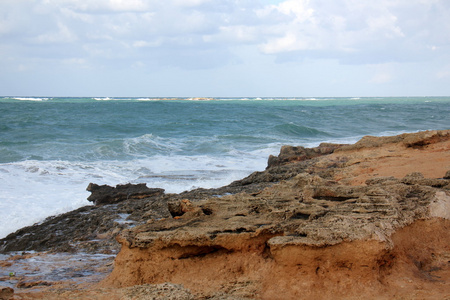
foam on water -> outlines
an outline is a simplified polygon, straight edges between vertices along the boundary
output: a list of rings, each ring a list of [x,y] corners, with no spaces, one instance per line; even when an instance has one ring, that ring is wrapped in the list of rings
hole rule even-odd
[[[86,188],[89,182],[112,185],[127,183],[145,183],[150,187],[164,188],[169,193],[176,193],[200,187],[207,188],[219,187],[249,175],[252,171],[264,169],[267,157],[265,151],[256,152],[218,158],[206,155],[192,156],[175,155],[120,161],[75,162],[71,161],[42,161],[32,160],[13,163],[0,164],[0,182],[2,182],[2,192],[0,196],[0,238],[24,226],[28,226],[40,221],[49,216],[66,212],[85,205],[92,205],[85,199],[90,195]]]
[[[94,100],[101,101],[105,101],[114,100],[112,98],[108,97],[101,98],[97,97],[93,98]]]
[[[29,160],[20,162],[0,164],[0,182],[2,182],[2,192],[0,196],[0,238],[22,227],[31,225],[44,219],[49,216],[63,213],[87,205],[92,205],[86,198],[91,194],[85,190],[89,182],[112,185],[128,183],[145,183],[150,187],[156,187],[165,189],[167,193],[176,193],[197,188],[217,188],[228,184],[235,180],[241,179],[255,171],[263,171],[267,164],[267,159],[271,154],[277,155],[282,144],[274,143],[262,149],[250,151],[231,150],[229,154],[218,157],[207,155],[177,155],[145,157],[128,160],[100,161],[65,161],[59,160],[47,161]],[[358,138],[329,140],[336,143],[354,143]],[[316,147],[320,142],[310,142],[302,145],[308,147]],[[151,136],[143,136],[136,139],[154,138]],[[132,148],[134,143],[130,142],[128,147]]]
[[[50,99],[51,98],[46,98],[30,97],[16,97],[12,98],[12,99],[24,101],[39,101],[37,102],[46,101]]]
[[[152,97],[124,98],[107,97],[87,98],[0,97],[0,228],[0,238],[22,227],[41,221],[47,217],[90,204],[86,199],[90,194],[85,190],[89,183],[114,185],[126,183],[145,183],[150,187],[164,188],[169,194],[200,187],[219,187],[265,168],[269,155],[277,155],[281,146],[286,144],[314,147],[322,142],[353,143],[365,135],[391,135],[422,130],[449,128],[450,98],[316,98],[312,97],[270,98],[216,98],[206,101],[181,101],[189,98],[178,98],[168,101]]]

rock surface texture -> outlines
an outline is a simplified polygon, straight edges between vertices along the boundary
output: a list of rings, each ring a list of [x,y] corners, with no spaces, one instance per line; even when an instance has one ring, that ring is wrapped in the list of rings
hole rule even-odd
[[[86,190],[92,193],[88,198],[89,201],[94,202],[95,205],[113,204],[124,200],[133,199],[141,199],[150,197],[160,195],[164,193],[164,189],[154,188],[149,188],[144,184],[131,184],[117,185],[116,187],[112,187],[107,185],[98,185],[90,182]]]
[[[86,229],[104,245],[95,250],[105,249],[115,235],[121,247],[115,259],[113,271],[95,287],[72,289],[52,288],[34,295],[47,298],[142,299],[164,297],[170,299],[450,299],[450,130],[421,132],[390,137],[366,137],[354,145],[340,145],[324,144],[312,149],[284,146],[277,157],[271,156],[266,170],[252,174],[223,188],[210,190],[200,189],[179,194],[165,194],[160,191],[140,199],[125,199],[121,202],[86,208],[75,216],[89,215],[98,220],[108,217],[99,233],[92,225]],[[30,246],[31,241],[25,242],[27,236],[35,232],[45,232],[45,226],[56,226],[56,222],[40,224],[0,241],[3,250]],[[118,222],[116,217],[125,213],[134,227]],[[86,249],[81,242],[77,246],[68,242],[73,248]],[[24,296],[16,289],[17,297]]]
[[[171,282],[184,285],[194,293],[207,297],[221,291],[237,296],[267,299],[334,298],[358,298],[363,294],[369,297],[424,297],[449,294],[450,228],[450,181],[447,177],[450,164],[450,131],[435,131],[381,138],[367,137],[354,145],[330,147],[320,156],[320,151],[283,147],[280,157],[270,157],[270,166],[266,171],[250,175],[251,183],[262,181],[278,182],[257,192],[211,197],[194,201],[187,198],[168,203],[172,217],[156,221],[151,219],[145,224],[123,232],[116,237],[123,247],[116,258],[114,272],[102,283],[106,286],[124,287],[147,283]],[[288,164],[291,168],[286,172],[271,172],[271,168],[285,168]],[[430,173],[438,178],[429,178]],[[294,176],[286,175],[296,171]]]

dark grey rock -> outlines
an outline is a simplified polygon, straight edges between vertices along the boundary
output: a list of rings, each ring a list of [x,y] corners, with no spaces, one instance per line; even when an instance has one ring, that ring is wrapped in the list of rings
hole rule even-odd
[[[145,183],[137,184],[131,184],[117,185],[116,187],[112,187],[107,185],[99,185],[92,183],[90,183],[87,188],[87,191],[90,191],[92,194],[86,199],[92,202],[96,205],[113,204],[122,201],[132,199],[140,199],[162,194],[164,193],[164,189],[156,188],[148,188]]]

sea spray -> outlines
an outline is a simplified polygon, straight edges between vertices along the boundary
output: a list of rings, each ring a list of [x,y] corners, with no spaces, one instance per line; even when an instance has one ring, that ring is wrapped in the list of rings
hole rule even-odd
[[[200,187],[206,188],[222,186],[265,168],[269,155],[277,155],[281,146],[285,144],[313,147],[322,142],[353,143],[365,135],[388,135],[425,130],[449,128],[450,98],[441,97],[397,98],[249,98],[184,99],[166,100],[150,97],[128,98],[106,98],[2,97],[0,103],[0,238],[19,228],[41,221],[46,217],[90,204],[86,199],[89,194],[85,189],[90,182],[113,185],[124,183],[146,183],[150,187],[164,188],[168,192],[179,192]]]

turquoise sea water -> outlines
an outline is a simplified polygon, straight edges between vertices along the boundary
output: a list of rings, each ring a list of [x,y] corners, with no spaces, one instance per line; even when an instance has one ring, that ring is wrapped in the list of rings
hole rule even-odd
[[[39,221],[48,216],[89,204],[86,199],[89,194],[85,189],[89,182],[114,185],[129,182],[136,183],[145,182],[150,187],[162,187],[168,192],[179,192],[197,187],[218,187],[266,167],[269,154],[277,155],[282,144],[315,146],[322,142],[353,143],[365,135],[393,135],[406,132],[450,128],[450,97],[366,98],[219,98],[204,100],[181,99],[169,100],[141,98],[68,98],[0,97],[0,238],[25,225]]]

